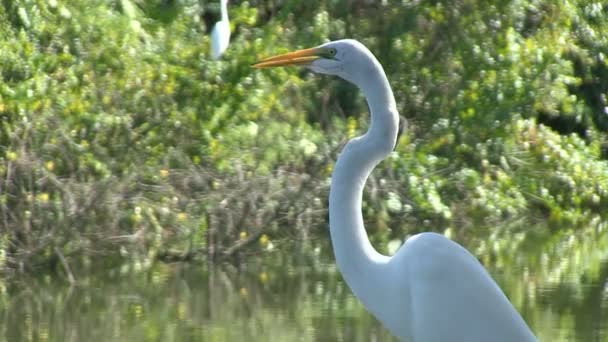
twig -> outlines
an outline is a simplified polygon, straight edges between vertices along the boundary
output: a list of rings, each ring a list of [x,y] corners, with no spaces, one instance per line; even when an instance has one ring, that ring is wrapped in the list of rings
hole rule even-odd
[[[242,240],[239,240],[230,247],[223,251],[222,255],[221,253],[222,258],[228,258],[232,256],[241,250],[253,243],[262,235],[264,231],[263,230],[259,230],[246,238]]]
[[[63,266],[68,278],[69,283],[73,286],[76,282],[75,277],[74,277],[69,265],[63,254],[61,252],[58,247],[54,248],[56,254],[57,254]]]

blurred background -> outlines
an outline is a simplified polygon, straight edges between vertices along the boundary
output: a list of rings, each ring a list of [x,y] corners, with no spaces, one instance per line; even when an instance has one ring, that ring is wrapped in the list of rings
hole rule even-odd
[[[386,69],[401,114],[408,123],[394,154],[373,173],[366,188],[363,211],[371,241],[380,252],[392,254],[410,234],[436,230],[463,244],[487,267],[541,341],[608,341],[608,3],[588,0],[436,1],[309,0],[228,1],[230,44],[218,59],[212,59],[212,31],[222,12],[220,0],[1,0],[0,5],[0,341],[234,341],[393,341],[351,294],[334,265],[327,225],[327,191],[334,161],[343,143],[367,129],[368,109],[360,91],[344,81],[299,69],[255,70],[249,66],[260,58],[341,38],[356,38],[369,47]]]

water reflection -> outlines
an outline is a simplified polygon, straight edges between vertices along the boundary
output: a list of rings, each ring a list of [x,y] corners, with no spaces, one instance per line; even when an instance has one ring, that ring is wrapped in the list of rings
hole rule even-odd
[[[145,272],[135,272],[128,268],[80,280],[80,285],[73,287],[47,276],[13,282],[5,287],[0,304],[2,341],[279,341],[395,341],[362,307],[346,287],[332,263],[322,263],[309,260],[286,260],[278,256],[238,269],[229,265],[210,267],[206,265],[160,264]],[[542,284],[525,271],[509,268],[491,271],[542,341],[608,341],[608,262],[604,262],[593,278],[576,285],[570,282]]]

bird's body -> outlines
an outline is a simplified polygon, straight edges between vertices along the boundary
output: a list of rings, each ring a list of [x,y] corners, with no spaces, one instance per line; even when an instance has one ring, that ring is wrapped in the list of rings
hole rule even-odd
[[[231,34],[230,29],[227,6],[228,0],[220,0],[221,4],[221,20],[216,23],[213,28],[211,35],[211,57],[214,59],[219,59],[226,50],[229,44]]]
[[[390,154],[394,148],[399,128],[399,118],[393,94],[382,66],[365,46],[355,40],[340,40],[309,49],[266,59],[254,66],[269,67],[288,65],[304,65],[316,72],[336,75],[357,85],[365,94],[371,113],[370,129],[363,136],[350,140],[336,162],[330,188],[329,210],[330,232],[337,264],[346,282],[368,310],[382,322],[392,333],[403,341],[428,342],[536,341],[535,336],[498,286],[476,258],[458,244],[437,233],[423,233],[410,237],[394,256],[390,257],[379,254],[371,245],[364,227],[361,209],[362,196],[366,180],[376,165]]]
[[[409,238],[399,251],[384,263],[376,264],[372,273],[362,273],[349,277],[345,276],[353,291],[366,307],[371,312],[396,336],[403,341],[428,342],[450,341],[454,342],[485,341],[500,342],[523,341],[537,341],[526,324],[491,277],[476,259],[464,248],[440,234],[432,233],[420,233]],[[362,277],[368,281],[361,281]]]

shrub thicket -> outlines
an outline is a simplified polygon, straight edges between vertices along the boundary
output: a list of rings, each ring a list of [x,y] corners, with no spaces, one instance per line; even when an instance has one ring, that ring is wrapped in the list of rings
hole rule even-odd
[[[328,179],[338,146],[367,126],[367,107],[358,90],[340,80],[317,77],[295,69],[256,71],[249,66],[259,57],[318,44],[328,39],[351,37],[363,41],[386,67],[402,115],[409,119],[409,128],[393,156],[372,176],[363,208],[374,239],[378,241],[420,230],[438,230],[483,241],[488,235],[517,234],[540,236],[552,246],[559,244],[559,234],[571,234],[605,218],[608,206],[608,170],[606,140],[608,129],[608,28],[606,3],[582,0],[559,3],[535,0],[478,2],[465,0],[416,2],[332,1],[231,1],[229,10],[234,39],[221,61],[209,60],[209,30],[219,11],[217,3],[189,0],[59,0],[47,1],[13,0],[0,3],[0,267],[7,269],[52,263],[65,268],[70,261],[101,253],[148,261],[158,256],[188,258],[202,251],[210,257],[228,256],[263,235],[308,237],[309,228],[323,226]],[[521,219],[551,223],[530,227],[514,224],[495,230],[497,224]]]

